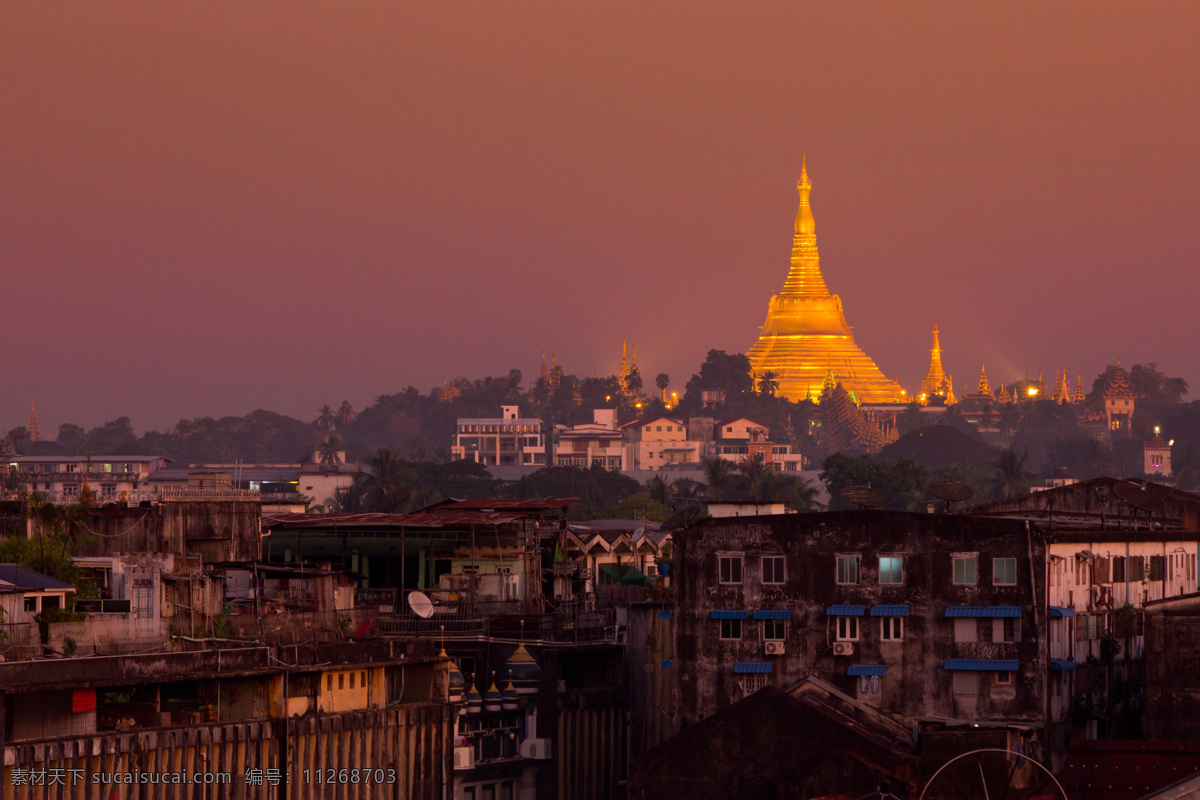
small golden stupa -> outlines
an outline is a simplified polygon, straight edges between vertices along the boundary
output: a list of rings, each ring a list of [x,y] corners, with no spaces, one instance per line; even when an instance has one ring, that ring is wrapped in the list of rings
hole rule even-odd
[[[844,315],[840,298],[829,291],[820,272],[814,220],[809,201],[811,186],[804,164],[799,183],[799,210],[796,218],[790,270],[781,293],[772,297],[761,335],[747,353],[756,376],[770,371],[778,383],[777,394],[796,401],[820,395],[826,373],[831,373],[859,403],[906,402],[905,393],[898,383],[887,378],[871,359],[856,345]]]
[[[933,346],[931,350],[931,358],[929,370],[922,384],[919,397],[919,401],[924,404],[929,404],[935,397],[940,398],[945,405],[950,405],[956,402],[952,385],[953,381],[949,373],[944,370],[941,360],[941,352],[938,327],[936,321],[933,330]]]

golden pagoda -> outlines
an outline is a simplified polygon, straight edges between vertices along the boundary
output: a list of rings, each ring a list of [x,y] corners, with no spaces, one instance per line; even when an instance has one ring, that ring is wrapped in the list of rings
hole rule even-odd
[[[796,219],[790,269],[781,293],[771,298],[767,317],[757,341],[747,352],[754,374],[773,373],[778,384],[777,395],[796,401],[815,395],[824,384],[826,374],[833,376],[861,403],[903,402],[907,399],[899,384],[887,378],[871,359],[856,345],[844,315],[840,298],[829,291],[820,272],[814,220],[809,201],[811,186],[804,164],[799,185],[799,208]]]
[[[37,442],[41,440],[40,429],[36,414],[36,410],[35,401],[31,401],[31,414],[29,423],[27,429],[29,442]]]
[[[991,398],[992,392],[986,373],[986,364],[981,362],[981,373],[976,395],[981,397],[985,396]]]
[[[954,396],[951,375],[944,370],[941,361],[941,352],[938,327],[936,321],[933,330],[933,346],[931,350],[931,360],[929,370],[921,386],[919,398],[920,402],[927,405],[934,397],[943,398],[946,405],[954,404],[956,400]]]

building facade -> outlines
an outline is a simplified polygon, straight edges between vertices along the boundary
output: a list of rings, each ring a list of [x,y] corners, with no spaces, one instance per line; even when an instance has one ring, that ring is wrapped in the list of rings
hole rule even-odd
[[[501,416],[497,418],[458,418],[455,437],[451,450],[453,460],[469,459],[489,466],[504,465],[544,466],[546,462],[546,450],[541,419],[520,417],[518,405],[501,406]]]

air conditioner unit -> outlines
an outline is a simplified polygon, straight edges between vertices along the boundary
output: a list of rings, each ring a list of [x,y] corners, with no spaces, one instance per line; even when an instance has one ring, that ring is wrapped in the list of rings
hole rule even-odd
[[[833,654],[836,656],[849,656],[854,654],[855,648],[854,643],[850,642],[836,642],[833,646]]]
[[[784,655],[785,651],[785,643],[782,641],[766,641],[764,644],[764,651],[766,655]]]
[[[520,741],[519,751],[522,758],[543,760],[551,758],[551,741],[547,738],[531,738]]]
[[[454,748],[454,754],[453,769],[457,771],[471,770],[474,766],[474,748],[471,746],[458,746]]]

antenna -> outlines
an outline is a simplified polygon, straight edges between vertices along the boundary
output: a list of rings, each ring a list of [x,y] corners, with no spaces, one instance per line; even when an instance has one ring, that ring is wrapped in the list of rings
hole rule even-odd
[[[407,601],[414,614],[423,619],[428,619],[434,614],[434,606],[432,600],[424,593],[415,589],[407,596]]]

